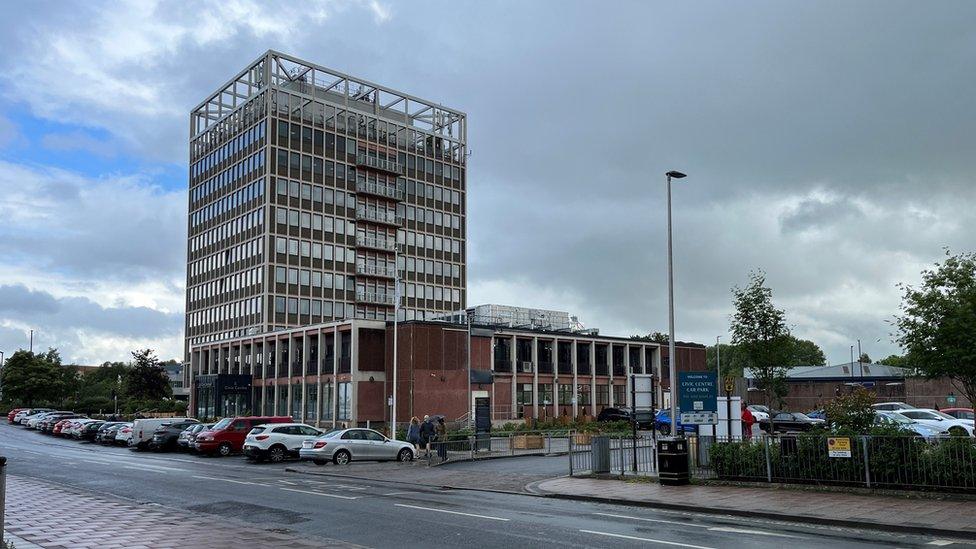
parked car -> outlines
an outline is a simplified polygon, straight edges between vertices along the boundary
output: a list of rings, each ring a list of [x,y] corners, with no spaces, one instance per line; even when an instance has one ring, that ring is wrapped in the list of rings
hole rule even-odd
[[[665,435],[671,434],[671,428],[670,409],[660,409],[655,416],[655,428],[660,434]],[[680,410],[678,411],[677,426],[677,430],[682,433],[693,433],[697,432],[697,425],[682,425],[680,418]]]
[[[755,423],[769,418],[769,410],[767,406],[761,405],[748,405],[747,408],[753,416]]]
[[[597,417],[597,421],[602,422],[607,422],[622,421],[631,422],[634,414],[630,408],[620,407],[613,408],[605,408],[601,410]],[[637,418],[638,428],[643,429],[654,429],[654,414],[649,411],[637,411]]]
[[[119,429],[126,424],[123,422],[114,422],[103,425],[99,430],[95,437],[94,441],[101,444],[115,444],[115,441],[118,429]]]
[[[65,412],[63,413],[56,413],[47,415],[46,417],[36,424],[36,429],[43,433],[51,434],[54,426],[58,422],[62,420],[85,417],[73,412]]]
[[[943,430],[920,423],[894,411],[876,411],[874,422],[877,425],[891,425],[906,430],[910,431],[924,438],[929,438],[949,435],[948,430]]]
[[[14,424],[14,419],[18,413],[22,411],[27,410],[27,408],[13,408],[7,413],[8,424]]]
[[[30,415],[23,420],[23,424],[29,429],[35,429],[38,427],[38,423],[46,419],[49,415],[62,413],[67,414],[71,412],[59,411],[47,410]]]
[[[371,429],[353,428],[335,430],[311,440],[304,441],[299,452],[301,460],[310,460],[317,465],[323,465],[329,461],[337,465],[343,465],[355,460],[395,460],[403,462],[414,460],[415,454],[413,445],[403,441],[392,440]]]
[[[200,424],[195,420],[184,420],[170,423],[164,423],[153,432],[151,440],[149,444],[149,448],[155,451],[165,451],[177,449],[177,439],[184,429],[190,426]]]
[[[816,427],[824,425],[824,421],[811,418],[802,413],[794,412],[771,412],[771,419],[766,419],[759,422],[760,429],[768,433],[773,429],[773,432],[784,432],[782,433],[808,431]]]
[[[114,444],[119,445],[127,446],[132,437],[132,423],[130,422],[125,423],[116,430],[116,435],[114,440]]]
[[[885,402],[883,403],[878,403],[871,405],[875,410],[890,411],[899,411],[904,410],[916,408],[903,402]]]
[[[95,420],[84,418],[74,418],[68,420],[62,424],[61,431],[61,436],[68,438],[77,438],[80,433],[80,431],[86,424]]]
[[[14,423],[26,426],[27,420],[34,416],[54,411],[54,410],[46,408],[29,408],[31,409],[20,410],[15,416]]]
[[[132,427],[132,435],[128,442],[131,449],[138,450],[143,450],[149,448],[152,441],[155,430],[165,424],[178,423],[182,422],[187,424],[192,423],[197,423],[197,420],[190,418],[146,418],[144,419],[134,419]]]
[[[951,416],[957,419],[969,420],[971,421],[976,420],[976,414],[974,414],[973,408],[947,408],[940,411]]]
[[[98,431],[106,422],[101,420],[95,420],[88,422],[83,426],[79,430],[75,438],[82,440],[93,441]]]
[[[243,447],[244,454],[248,459],[257,460],[267,459],[275,463],[283,461],[287,457],[299,457],[299,452],[304,441],[323,435],[322,431],[306,424],[298,423],[287,423],[285,424],[275,424],[257,425],[247,434]]]
[[[61,432],[65,429],[72,420],[70,419],[63,419],[56,421],[53,425],[51,429],[51,434],[57,436],[61,436]]]
[[[193,444],[198,433],[213,426],[213,424],[201,424],[193,424],[185,428],[180,434],[177,439],[177,449],[181,451],[195,451]]]
[[[198,433],[194,442],[194,448],[199,452],[205,454],[217,454],[224,456],[241,451],[247,434],[257,425],[276,423],[290,423],[294,420],[289,416],[252,416],[248,417],[224,418],[214,424],[211,428]]]
[[[908,418],[937,429],[947,431],[953,435],[964,435],[973,436],[974,432],[973,422],[965,420],[957,419],[952,416],[934,410],[926,409],[908,409],[897,411]]]
[[[818,409],[805,413],[806,416],[812,419],[817,419],[826,421],[826,411],[823,409]]]

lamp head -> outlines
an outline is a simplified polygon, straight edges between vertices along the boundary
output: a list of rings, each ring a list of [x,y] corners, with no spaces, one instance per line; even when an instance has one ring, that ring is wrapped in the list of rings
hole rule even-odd
[[[683,173],[678,171],[669,171],[665,173],[667,177],[675,179],[678,179],[686,177],[686,174]]]

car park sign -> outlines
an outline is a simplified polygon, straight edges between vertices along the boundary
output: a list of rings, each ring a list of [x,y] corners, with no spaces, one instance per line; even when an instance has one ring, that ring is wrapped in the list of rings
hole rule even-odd
[[[717,424],[718,417],[717,410],[717,375],[713,372],[680,372],[678,388],[679,392],[679,403],[681,411],[681,424]]]
[[[852,458],[851,447],[851,439],[846,437],[827,437],[828,457],[834,458],[839,457],[848,458]]]

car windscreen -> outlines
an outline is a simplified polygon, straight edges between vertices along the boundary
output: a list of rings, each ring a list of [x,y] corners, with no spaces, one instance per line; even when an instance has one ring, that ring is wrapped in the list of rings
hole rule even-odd
[[[216,431],[224,429],[228,427],[232,423],[233,419],[231,418],[224,418],[217,422],[211,429]]]
[[[951,420],[956,420],[957,418],[943,412],[939,411],[938,411],[933,412],[933,413],[944,419]]]
[[[903,425],[909,425],[915,423],[914,421],[904,416],[904,415],[892,412],[883,414],[883,416],[889,419],[895,423]]]

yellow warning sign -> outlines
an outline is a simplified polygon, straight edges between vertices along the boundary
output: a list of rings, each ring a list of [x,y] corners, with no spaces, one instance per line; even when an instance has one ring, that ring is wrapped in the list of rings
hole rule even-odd
[[[851,446],[851,439],[846,437],[827,437],[827,448],[829,457],[841,457],[848,458],[852,457]]]

